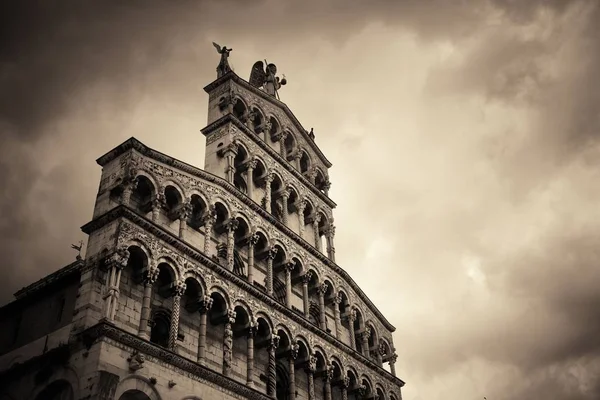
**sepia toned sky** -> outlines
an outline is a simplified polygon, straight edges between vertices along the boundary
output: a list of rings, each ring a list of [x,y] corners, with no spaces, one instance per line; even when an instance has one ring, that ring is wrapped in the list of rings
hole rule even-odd
[[[534,399],[583,400],[600,398],[600,49],[600,3],[595,1],[523,0],[306,0],[301,2],[268,0],[51,2],[7,0],[0,7],[0,171],[0,248],[3,286],[0,303],[8,302],[12,292],[74,260],[70,244],[86,238],[79,228],[91,218],[101,170],[94,159],[133,135],[149,146],[197,166],[203,166],[204,138],[199,131],[206,123],[207,96],[201,89],[215,78],[219,57],[210,42],[233,47],[230,60],[235,72],[247,79],[253,62],[267,58],[289,81],[279,94],[307,129],[314,128],[318,145],[334,165],[330,172],[335,209],[337,259],[396,327],[397,373],[405,381],[404,400],[465,399],[511,400]]]

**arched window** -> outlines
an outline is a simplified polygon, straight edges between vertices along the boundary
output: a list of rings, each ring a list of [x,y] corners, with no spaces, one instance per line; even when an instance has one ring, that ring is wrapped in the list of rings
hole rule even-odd
[[[168,347],[169,342],[170,322],[170,314],[165,310],[159,310],[154,313],[152,320],[152,326],[151,330],[150,341],[154,343],[164,347]]]

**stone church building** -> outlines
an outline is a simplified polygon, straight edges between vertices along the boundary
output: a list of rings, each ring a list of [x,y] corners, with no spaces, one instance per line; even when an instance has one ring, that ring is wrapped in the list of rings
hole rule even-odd
[[[229,49],[214,44],[221,56],[216,80],[204,88],[209,98],[204,169],[192,166],[155,150],[132,138],[97,159],[102,171],[92,220],[81,228],[88,236],[86,256],[15,293],[15,300],[0,309],[0,400],[97,400],[340,399],[400,400],[403,381],[396,376],[394,365],[397,357],[392,338],[393,327],[348,274],[335,261],[333,210],[337,204],[328,196],[330,163],[316,144],[314,134],[304,129],[287,105],[279,100],[278,91],[287,81],[278,77],[275,65],[256,62],[248,82],[228,68]]]

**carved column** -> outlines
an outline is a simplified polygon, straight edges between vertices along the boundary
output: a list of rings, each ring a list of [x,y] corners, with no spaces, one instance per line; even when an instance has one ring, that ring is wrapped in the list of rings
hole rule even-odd
[[[252,285],[254,280],[253,276],[255,259],[255,247],[259,240],[259,236],[257,234],[253,234],[249,239],[248,244],[248,271],[247,278],[248,282]]]
[[[278,136],[278,140],[280,144],[280,154],[283,158],[283,159],[287,161],[287,151],[285,147],[285,139],[287,138],[288,132],[282,131],[284,132],[280,132]]]
[[[304,316],[308,319],[310,314],[309,291],[308,286],[310,281],[312,277],[312,271],[308,271],[302,276],[303,294],[303,295]]]
[[[235,238],[234,234],[239,225],[239,221],[235,219],[230,219],[227,224],[227,266],[228,270],[233,271],[234,263],[234,248]]]
[[[160,211],[164,205],[165,203],[164,195],[161,191],[157,191],[157,192],[155,196],[153,200],[152,198],[152,221],[157,223],[159,215]]]
[[[211,237],[214,224],[216,220],[216,211],[214,205],[210,205],[208,210],[204,218],[205,233],[204,238],[204,252],[207,257],[210,257],[210,251]]]
[[[376,352],[377,362],[380,367],[382,367],[383,363],[383,356],[385,355],[386,351],[385,345],[381,342],[378,347]]]
[[[155,266],[151,266],[146,273],[144,277],[144,289],[141,312],[140,320],[140,324],[138,330],[138,335],[143,338],[147,340],[149,339],[148,328],[148,323],[150,316],[151,307],[150,305],[151,301],[152,289],[154,284],[158,278],[159,273],[159,269]]]
[[[174,293],[172,309],[171,322],[169,337],[169,349],[174,351],[176,347],[176,341],[178,336],[179,330],[180,304],[181,296],[185,293],[186,285],[183,281],[175,282]]]
[[[389,359],[390,371],[393,376],[396,376],[395,364],[397,360],[398,355],[395,353],[391,355]]]
[[[276,350],[279,344],[279,336],[272,334],[268,346],[268,354],[269,358],[268,371],[267,395],[275,399],[276,393]]]
[[[356,349],[356,340],[355,335],[354,322],[356,321],[357,315],[356,310],[352,309],[349,314],[348,317],[350,332],[350,338],[351,346],[355,351]]]
[[[266,281],[267,293],[269,296],[273,296],[273,260],[275,259],[277,252],[277,248],[272,248],[268,250],[267,265],[267,272]]]
[[[286,296],[286,307],[291,308],[292,292],[292,282],[291,275],[295,267],[295,262],[291,261],[292,262],[287,262],[284,267],[285,267],[285,274]]]
[[[308,367],[306,371],[308,380],[308,390],[309,400],[314,400],[316,399],[315,395],[314,378],[314,374],[316,371],[317,364],[317,360],[316,356],[312,355],[310,355],[309,360]]]
[[[341,341],[341,326],[340,313],[339,306],[342,302],[342,298],[341,293],[337,293],[335,297],[334,298],[334,315],[336,334],[336,338]]]
[[[325,282],[318,287],[319,304],[320,312],[320,321],[321,329],[325,330],[326,328],[326,324],[325,303],[324,298],[326,291],[327,293],[328,286]]]
[[[274,179],[275,175],[271,172],[269,172],[266,177],[265,192],[265,208],[267,212],[271,213],[271,185]]]
[[[180,211],[179,216],[179,220],[180,224],[179,229],[179,238],[183,240],[185,239],[184,237],[186,224],[189,217],[192,211],[192,206],[190,202],[186,202],[188,203],[184,204]]]
[[[317,250],[322,251],[321,240],[320,241],[319,228],[319,223],[321,219],[321,214],[317,214],[314,216],[313,225],[315,245],[316,246]]]
[[[350,378],[347,376],[346,375],[343,379],[342,385],[341,388],[342,400],[348,400],[348,389],[350,385]]]
[[[236,316],[236,312],[233,310],[229,310],[227,314],[227,319],[225,325],[224,333],[223,352],[223,376],[229,376],[232,365],[233,339],[233,333],[232,326],[235,322]]]
[[[303,236],[305,223],[304,214],[304,213],[307,203],[307,201],[303,199],[298,204],[297,211],[298,209],[299,225],[299,235],[302,239]]]
[[[301,171],[300,158],[301,160],[302,154],[300,151],[297,151],[294,155],[294,165],[298,171]]]
[[[256,168],[258,164],[258,160],[250,160],[247,166],[247,189],[248,197],[253,200],[254,192],[254,187],[253,172],[255,168]]]
[[[334,225],[330,225],[326,232],[327,244],[327,255],[329,259],[335,262],[335,250],[334,245],[335,227]]]
[[[282,221],[284,225],[288,226],[288,200],[291,192],[291,188],[287,188],[283,190],[281,195],[282,199]]]
[[[362,345],[363,355],[368,358],[369,358],[370,354],[368,342],[368,340],[371,334],[371,328],[367,326],[361,336],[362,341]]]
[[[325,374],[325,380],[324,384],[325,394],[325,400],[332,400],[332,393],[331,382],[333,378],[333,374],[334,372],[332,363],[331,365],[330,363],[327,367]]]
[[[289,391],[290,399],[296,399],[295,373],[295,362],[297,358],[299,350],[299,346],[296,342],[292,342],[289,357]]]
[[[263,123],[263,129],[262,133],[263,133],[262,137],[264,142],[267,143],[268,143],[267,139],[268,139],[270,131],[271,131],[272,127],[271,121],[267,120]]]
[[[107,259],[108,271],[108,276],[106,292],[104,297],[105,303],[105,317],[109,320],[113,320],[118,305],[119,293],[120,279],[122,271],[127,265],[130,254],[128,250],[125,246],[123,246],[116,249]]]
[[[224,156],[226,157],[227,161],[226,175],[227,181],[231,184],[235,183],[234,182],[235,168],[234,161],[237,154],[238,148],[236,143],[230,143],[224,151]]]
[[[251,321],[250,326],[248,330],[247,341],[247,387],[254,387],[253,379],[254,359],[254,339],[257,329],[257,325],[256,321]]]
[[[133,192],[137,187],[138,181],[135,176],[131,177],[125,177],[124,187],[123,190],[122,194],[121,199],[122,204],[129,206],[130,206],[131,196]]]
[[[206,341],[207,319],[208,313],[211,308],[213,303],[213,299],[208,296],[204,296],[201,300],[199,309],[200,317],[200,321],[198,343],[198,361],[201,365],[205,365]]]

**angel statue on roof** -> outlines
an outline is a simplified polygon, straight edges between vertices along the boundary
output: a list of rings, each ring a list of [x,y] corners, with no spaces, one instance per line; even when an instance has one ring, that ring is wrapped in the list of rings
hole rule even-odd
[[[229,53],[234,49],[230,48],[229,49],[225,46],[221,47],[218,43],[212,42],[217,51],[221,56],[220,61],[217,67],[217,78],[219,78],[231,70],[228,61]]]
[[[281,87],[287,83],[285,76],[284,74],[281,80],[276,76],[277,68],[275,64],[265,62],[267,65],[266,70],[262,61],[257,61],[253,66],[250,77],[249,83],[258,88],[262,87],[265,92],[272,96],[279,98],[278,91]]]

